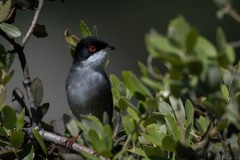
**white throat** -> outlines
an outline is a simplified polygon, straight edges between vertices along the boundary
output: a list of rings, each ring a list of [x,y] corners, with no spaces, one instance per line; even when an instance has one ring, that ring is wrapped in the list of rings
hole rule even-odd
[[[104,68],[108,58],[108,51],[104,49],[101,50],[95,53],[82,63],[85,67],[90,67],[96,69],[100,68],[98,69],[100,69]]]

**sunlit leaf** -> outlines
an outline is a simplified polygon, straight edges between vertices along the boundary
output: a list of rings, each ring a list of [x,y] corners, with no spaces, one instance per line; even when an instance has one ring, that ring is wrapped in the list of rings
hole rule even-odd
[[[83,38],[87,37],[92,36],[92,34],[88,27],[87,26],[84,21],[81,20],[80,23],[80,31]]]

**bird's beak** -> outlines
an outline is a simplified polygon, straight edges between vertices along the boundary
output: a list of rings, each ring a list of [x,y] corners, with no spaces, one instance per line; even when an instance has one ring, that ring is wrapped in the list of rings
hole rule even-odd
[[[114,46],[109,45],[105,48],[108,50],[113,50],[117,48]]]

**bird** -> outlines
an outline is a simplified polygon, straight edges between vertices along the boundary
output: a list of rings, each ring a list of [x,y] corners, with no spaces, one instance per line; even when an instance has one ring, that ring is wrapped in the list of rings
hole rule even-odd
[[[75,49],[75,53],[73,56],[73,62],[66,80],[66,86],[67,98],[70,109],[74,116],[79,120],[81,120],[81,116],[86,116],[91,115],[96,117],[103,123],[104,112],[106,112],[108,119],[107,123],[112,127],[113,105],[113,101],[110,82],[107,75],[105,71],[105,67],[108,60],[109,52],[112,50],[116,49],[115,47],[110,45],[106,42],[95,36],[88,36],[90,37],[83,38],[79,41]]]

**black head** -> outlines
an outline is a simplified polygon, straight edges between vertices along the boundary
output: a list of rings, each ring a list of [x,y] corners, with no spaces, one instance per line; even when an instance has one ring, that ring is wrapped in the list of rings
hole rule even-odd
[[[94,36],[90,36],[82,39],[80,41],[77,45],[75,54],[74,61],[84,61],[88,59],[91,56],[99,51],[103,49],[112,50],[116,48],[113,46],[109,46],[108,43],[105,42],[98,38],[99,37]]]

